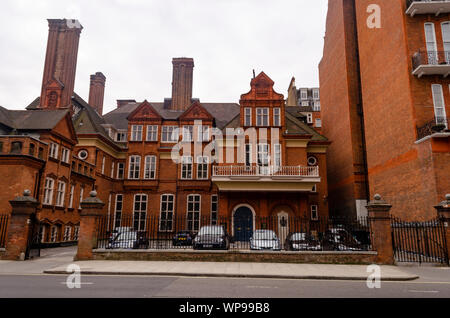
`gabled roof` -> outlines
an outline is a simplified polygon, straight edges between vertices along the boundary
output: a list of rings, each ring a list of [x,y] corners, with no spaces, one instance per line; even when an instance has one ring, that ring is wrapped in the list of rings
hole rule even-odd
[[[69,110],[41,110],[37,111],[23,110],[8,110],[0,106],[0,123],[11,128],[19,130],[50,130],[54,128],[67,114]]]
[[[328,141],[328,139],[324,136],[320,134],[314,129],[303,122],[299,120],[287,112],[285,112],[286,122],[286,130],[287,130],[286,134],[289,135],[310,135],[312,136],[311,140],[314,141]]]

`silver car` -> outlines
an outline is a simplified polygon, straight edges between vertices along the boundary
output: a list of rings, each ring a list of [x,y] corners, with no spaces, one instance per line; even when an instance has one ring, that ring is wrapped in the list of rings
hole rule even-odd
[[[274,231],[270,230],[256,230],[250,240],[250,248],[253,250],[281,250],[281,246],[280,241]]]
[[[137,240],[137,232],[133,231],[134,232],[119,232],[115,238],[111,240],[107,247],[110,249],[131,249],[135,248]]]

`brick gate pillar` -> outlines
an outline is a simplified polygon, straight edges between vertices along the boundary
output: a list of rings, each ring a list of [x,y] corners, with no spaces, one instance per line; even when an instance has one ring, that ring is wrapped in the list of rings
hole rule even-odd
[[[89,197],[85,199],[81,202],[80,225],[80,231],[79,235],[77,255],[75,256],[75,260],[89,260],[93,258],[93,249],[97,244],[97,220],[100,215],[105,204],[97,197],[97,191],[92,191]]]
[[[382,264],[394,264],[394,254],[392,240],[392,236],[390,212],[392,205],[387,204],[378,193],[374,197],[374,198],[367,206],[370,225],[373,249],[377,251],[377,263]]]
[[[438,218],[442,220],[444,224],[444,228],[447,248],[447,257],[450,257],[450,194],[447,194],[444,201],[443,201],[438,205],[434,207],[437,210]]]
[[[31,196],[31,191],[25,190],[22,196],[17,197],[13,200],[9,201],[12,207],[12,210],[7,233],[6,248],[5,253],[2,258],[6,260],[24,260],[28,245],[29,237],[31,231],[34,224],[32,219],[36,213],[36,209],[39,204],[37,200]]]

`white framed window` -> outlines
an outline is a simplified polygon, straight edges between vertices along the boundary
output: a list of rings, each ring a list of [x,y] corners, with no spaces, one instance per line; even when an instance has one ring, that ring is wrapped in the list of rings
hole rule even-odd
[[[72,184],[70,188],[69,199],[69,204],[68,208],[70,209],[73,208],[73,199],[74,197],[75,185]]]
[[[163,142],[170,143],[177,142],[178,140],[178,127],[176,126],[162,126],[162,136],[161,141]]]
[[[115,210],[114,219],[114,227],[116,228],[121,226],[122,215],[123,205],[123,195],[121,194],[116,194]]]
[[[78,158],[82,160],[86,160],[88,157],[88,153],[87,151],[83,149],[84,150],[80,150],[78,153]]]
[[[71,240],[71,230],[72,230],[71,226],[65,226],[64,231],[63,241],[65,241],[66,242]]]
[[[446,124],[446,117],[445,104],[442,85],[438,84],[432,84],[432,93],[433,97],[434,111],[436,122],[437,124],[442,123]]]
[[[277,171],[281,168],[282,164],[282,160],[281,145],[279,144],[274,144],[274,166],[278,169],[276,169]]]
[[[79,235],[79,231],[80,227],[79,226],[75,226],[74,228],[74,232],[73,239],[74,241],[78,241]]]
[[[111,175],[110,173],[111,178],[114,178],[114,173],[115,163],[116,162],[112,161],[111,166]]]
[[[311,219],[314,220],[318,220],[319,217],[318,212],[318,206],[316,205],[311,205]]]
[[[245,165],[246,167],[250,167],[252,163],[252,145],[250,144],[245,144]]]
[[[117,179],[123,179],[124,177],[124,163],[121,162],[117,164]]]
[[[450,64],[450,22],[448,21],[441,23],[441,29],[442,33],[443,45],[445,57],[447,64]]]
[[[183,156],[181,161],[181,179],[192,179],[192,165],[193,165],[191,156]]]
[[[148,125],[147,128],[147,134],[146,141],[151,141],[153,142],[158,140],[158,126],[156,125]]]
[[[306,89],[301,89],[300,92],[300,96],[301,100],[305,100],[308,99],[308,90]]]
[[[274,108],[273,111],[273,126],[281,126],[281,108]]]
[[[44,196],[43,203],[46,205],[51,205],[53,202],[54,181],[54,179],[50,178],[46,178],[44,188]]]
[[[244,110],[244,126],[252,126],[252,108],[246,107]]]
[[[260,143],[262,144],[258,144],[258,165],[261,166],[268,166],[269,164],[269,146],[268,144],[264,144]]]
[[[218,221],[218,195],[211,195],[211,225],[217,225]]]
[[[41,224],[39,228],[39,242],[43,243],[44,241],[45,243],[45,226]]]
[[[65,195],[66,183],[62,181],[58,181],[58,185],[56,199],[56,206],[61,207],[65,206],[64,205],[64,199]]]
[[[134,156],[130,156],[129,163],[129,174],[128,178],[131,179],[139,179],[140,177],[140,171],[141,157],[137,155],[132,155]]]
[[[147,195],[143,194],[136,194],[134,197],[134,208],[133,213],[134,229],[137,231],[144,231],[146,227],[146,223],[147,201]]]
[[[316,118],[315,122],[315,126],[318,128],[321,128],[322,126],[321,119],[320,118]]]
[[[190,231],[198,231],[200,226],[201,204],[201,196],[199,195],[193,194],[195,195],[188,195],[187,206],[187,229]]]
[[[198,141],[201,142],[208,142],[210,139],[210,127],[206,126],[198,126]]]
[[[193,126],[191,125],[185,125],[182,130],[183,130],[182,134],[183,138],[183,142],[190,142],[192,141],[193,133]]]
[[[425,23],[424,25],[425,31],[426,49],[427,47],[428,64],[434,65],[439,63],[438,59],[437,44],[436,38],[435,27],[434,23]]]
[[[309,105],[309,101],[302,101],[301,104],[301,106],[306,107],[310,106]]]
[[[209,158],[206,156],[201,156],[197,157],[197,179],[202,180],[208,179],[209,162]]]
[[[269,108],[256,108],[257,117],[257,121],[256,125],[259,126],[269,126]]]
[[[105,173],[105,168],[106,158],[104,155],[102,159],[101,173],[104,175]]]
[[[313,99],[317,100],[320,99],[320,93],[319,89],[313,89]]]
[[[150,156],[146,156],[145,159],[145,164],[144,179],[155,179],[156,177],[156,156],[152,155]]]
[[[313,122],[313,115],[311,113],[307,113],[307,122],[308,124],[312,124]]]
[[[50,242],[55,243],[53,242],[57,242],[58,236],[58,228],[57,226],[53,226],[51,227],[50,238]]]
[[[131,141],[142,141],[143,127],[142,125],[132,125],[131,134]]]
[[[119,142],[125,142],[127,139],[127,133],[125,132],[118,132],[116,135],[116,141]]]
[[[83,200],[84,192],[84,187],[81,187],[80,190],[79,205],[78,209],[81,209],[81,204]]]
[[[162,195],[161,196],[160,217],[159,230],[162,231],[173,231],[174,206],[174,195],[172,194],[164,194]]]
[[[308,156],[307,161],[308,166],[314,166],[318,165],[318,161],[316,157],[314,156]]]
[[[56,159],[58,159],[58,153],[59,145],[55,143],[51,142],[50,144],[49,157]]]
[[[314,109],[312,110],[319,112],[321,111],[321,106],[320,101],[315,101],[314,104]]]
[[[65,163],[69,163],[70,151],[68,148],[62,147],[62,150],[61,161]]]

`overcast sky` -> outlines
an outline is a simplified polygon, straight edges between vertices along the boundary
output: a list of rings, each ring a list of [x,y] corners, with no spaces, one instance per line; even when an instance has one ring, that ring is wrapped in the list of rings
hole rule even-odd
[[[75,91],[87,100],[89,87],[89,75],[99,71],[103,72],[107,78],[105,97],[105,113],[114,109],[117,99],[129,99],[159,101],[171,96],[172,57],[193,57],[195,62],[193,95],[204,102],[238,102],[240,95],[248,91],[253,69],[258,73],[262,70],[275,81],[275,89],[286,96],[291,77],[295,75],[297,87],[318,86],[318,66],[322,53],[328,0],[106,0],[82,0],[72,1],[50,0],[1,0],[0,23],[0,105],[10,109],[23,109],[40,94],[48,31],[47,18],[78,18],[84,28],[80,41]]]

